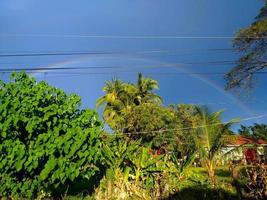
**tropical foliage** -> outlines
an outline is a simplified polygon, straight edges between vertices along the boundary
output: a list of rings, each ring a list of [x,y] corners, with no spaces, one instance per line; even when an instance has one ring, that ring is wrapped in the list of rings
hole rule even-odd
[[[153,90],[158,89],[158,85],[157,81],[150,78],[145,78],[142,74],[138,74],[137,84],[125,83],[118,79],[114,79],[111,81],[107,81],[106,84],[103,88],[105,95],[99,98],[96,105],[98,109],[101,105],[103,109],[103,116],[105,121],[115,132],[126,133],[132,138],[137,139],[141,137],[136,132],[145,132],[167,128],[168,121],[171,121],[171,116],[167,109],[164,109],[161,105],[162,100],[157,94],[153,93]]]
[[[265,124],[258,124],[256,123],[252,126],[247,126],[241,125],[240,129],[238,131],[240,135],[242,135],[255,138],[258,139],[262,139],[267,140],[267,125]]]
[[[122,135],[118,136],[111,136],[113,135],[107,137],[103,146],[103,162],[106,163],[107,168],[105,176],[102,180],[99,188],[96,193],[96,199],[119,199],[146,198],[151,199],[148,191],[153,188],[157,185],[156,180],[158,177],[154,174],[161,173],[163,169],[160,163],[162,163],[162,156],[152,156],[150,153],[150,146],[145,147],[141,145],[140,140],[132,141]]]
[[[237,33],[233,43],[234,48],[240,52],[241,56],[236,67],[234,67],[231,71],[226,74],[227,86],[226,88],[243,87],[247,88],[252,86],[252,81],[253,77],[257,72],[266,68],[267,66],[266,58],[267,58],[267,14],[267,1],[264,0],[264,4],[255,20],[251,25],[246,28],[242,29]]]
[[[157,81],[150,78],[146,78],[139,74],[137,84],[126,83],[118,79],[107,82],[104,88],[105,95],[98,99],[98,107],[102,107],[104,121],[112,128],[112,132],[108,133],[102,130],[103,125],[94,111],[86,109],[80,109],[80,98],[75,94],[68,95],[61,90],[50,86],[46,81],[37,82],[24,73],[12,75],[11,81],[6,83],[0,82],[0,152],[0,184],[0,198],[25,198],[29,199],[56,198],[71,195],[73,191],[79,194],[81,198],[85,196],[99,200],[106,199],[160,199],[165,198],[188,199],[188,193],[182,193],[189,188],[195,187],[196,191],[201,190],[201,197],[220,198],[237,197],[230,194],[221,192],[228,185],[215,180],[221,179],[218,174],[218,159],[220,155],[220,150],[224,142],[231,133],[230,128],[235,121],[222,124],[221,117],[222,111],[211,113],[203,107],[186,104],[163,106],[161,98],[154,91],[158,86]],[[257,125],[257,130],[265,130],[263,125]],[[203,168],[193,167],[193,163],[197,165],[201,164]],[[231,180],[228,173],[227,184],[231,184]],[[235,188],[230,187],[229,192]]]
[[[87,109],[79,109],[80,103],[80,98],[76,95],[66,95],[62,90],[52,87],[43,81],[38,83],[24,73],[12,74],[12,82],[5,83],[0,82],[0,143],[0,197],[5,196],[31,198],[35,197],[40,192],[48,194],[55,188],[61,185],[72,182],[76,179],[89,178],[95,174],[98,170],[98,163],[100,160],[100,136],[102,125],[95,112]]]
[[[201,126],[197,127],[196,130],[195,140],[203,166],[207,169],[208,175],[210,179],[214,184],[215,182],[215,171],[217,159],[216,157],[219,153],[221,148],[225,141],[226,137],[229,133],[229,129],[232,124],[236,122],[236,120],[232,120],[232,121],[226,123],[222,123],[220,117],[222,113],[222,111],[218,111],[213,113],[209,113],[208,110],[203,108],[199,108],[198,110],[199,114],[201,117]]]

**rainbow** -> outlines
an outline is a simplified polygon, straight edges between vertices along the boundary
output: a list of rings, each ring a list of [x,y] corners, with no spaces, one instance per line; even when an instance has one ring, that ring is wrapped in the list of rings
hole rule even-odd
[[[190,70],[186,68],[181,64],[177,64],[168,62],[164,62],[149,58],[141,57],[140,55],[138,56],[129,55],[125,56],[125,54],[123,57],[129,58],[141,61],[152,62],[163,67],[166,66],[171,66],[171,68],[178,70],[183,73],[187,74],[187,75],[204,83],[211,87],[231,101],[237,106],[249,115],[255,115],[255,113],[251,110],[240,100],[236,97],[234,96],[230,93],[226,91],[214,82],[206,77],[200,74],[197,74]],[[84,62],[86,62],[90,59],[94,59],[96,58],[101,59],[110,58],[115,56],[119,56],[119,58],[122,58],[122,55],[111,55],[107,56],[101,55],[86,55],[88,56],[84,56],[77,58],[65,60],[51,64],[46,66],[47,70],[38,70],[31,73],[32,76],[37,76],[41,74],[44,74],[49,71],[49,68],[54,68],[67,67],[68,65],[77,64]]]

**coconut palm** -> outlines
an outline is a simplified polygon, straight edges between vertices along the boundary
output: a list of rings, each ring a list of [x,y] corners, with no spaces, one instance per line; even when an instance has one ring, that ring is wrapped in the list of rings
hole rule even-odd
[[[106,93],[105,95],[97,99],[96,106],[96,108],[102,107],[103,109],[103,117],[110,127],[114,129],[119,129],[121,126],[123,120],[120,113],[123,108],[128,107],[125,105],[127,102],[127,96],[128,96],[125,90],[126,84],[120,80],[118,79],[112,79],[111,81],[107,81],[105,85],[102,90]]]
[[[238,120],[233,120],[226,123],[222,123],[220,118],[223,111],[218,111],[213,113],[209,113],[207,109],[199,107],[198,112],[201,118],[201,125],[196,128],[195,142],[199,151],[199,155],[202,161],[203,166],[206,167],[210,180],[215,184],[215,170],[217,161],[217,157],[225,141],[226,137],[229,133],[229,128]]]
[[[103,89],[106,94],[98,99],[96,105],[97,108],[102,107],[103,109],[103,117],[106,122],[112,129],[121,131],[122,132],[127,132],[129,126],[131,122],[129,122],[128,118],[135,107],[146,103],[150,103],[161,104],[161,98],[157,95],[152,92],[154,89],[158,89],[158,82],[150,78],[146,78],[139,74],[138,79],[136,84],[125,83],[118,79],[114,79],[111,81],[107,81]]]
[[[265,124],[259,124],[255,123],[254,126],[251,127],[252,133],[253,131],[253,136],[258,139],[262,139],[267,140],[267,125]]]
[[[98,108],[102,106],[103,106],[104,111],[108,106],[119,104],[119,101],[121,101],[121,95],[120,95],[123,91],[124,87],[124,83],[121,80],[117,79],[112,79],[112,81],[107,81],[105,85],[102,90],[102,91],[106,93],[105,95],[97,99],[96,107]]]
[[[239,134],[242,135],[255,138],[256,139],[262,139],[267,140],[267,125],[265,124],[260,124],[256,123],[252,126],[247,126],[241,125],[240,129],[238,131]]]
[[[161,97],[152,92],[154,90],[160,88],[158,87],[158,83],[157,81],[153,79],[148,77],[146,79],[140,72],[138,75],[137,85],[136,83],[137,92],[135,96],[135,104],[140,105],[138,104],[145,103],[152,103],[161,104],[162,102],[162,101]]]

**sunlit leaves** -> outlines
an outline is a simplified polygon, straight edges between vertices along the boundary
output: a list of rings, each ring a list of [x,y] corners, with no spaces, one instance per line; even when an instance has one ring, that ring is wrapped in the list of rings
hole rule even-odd
[[[0,196],[18,196],[30,198],[34,197],[39,190],[45,190],[65,183],[67,180],[72,181],[79,176],[94,174],[97,169],[96,165],[99,160],[100,150],[100,141],[101,124],[95,112],[90,110],[79,110],[80,100],[79,96],[73,94],[69,95],[65,94],[62,90],[52,87],[43,81],[38,83],[32,78],[28,77],[25,73],[21,73],[12,75],[14,81],[6,83],[0,83],[0,146],[0,181],[1,187],[0,192]],[[93,167],[84,167],[91,165]]]

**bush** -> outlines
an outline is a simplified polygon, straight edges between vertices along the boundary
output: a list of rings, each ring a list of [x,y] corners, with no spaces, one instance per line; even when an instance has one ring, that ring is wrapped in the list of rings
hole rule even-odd
[[[78,177],[89,178],[93,176],[98,169],[98,164],[100,156],[100,136],[102,125],[95,112],[87,109],[79,109],[81,102],[79,96],[73,94],[67,95],[61,90],[53,87],[43,81],[38,83],[24,73],[14,74],[12,76],[12,82],[4,83],[0,81],[0,184],[0,197],[27,198],[34,198],[38,193],[44,196],[48,195],[54,189],[61,185],[72,183]]]
[[[267,199],[267,171],[266,166],[265,166],[262,164],[256,164],[256,165],[246,169],[248,179],[247,182],[245,189],[246,195],[254,199],[258,199],[260,200]]]

